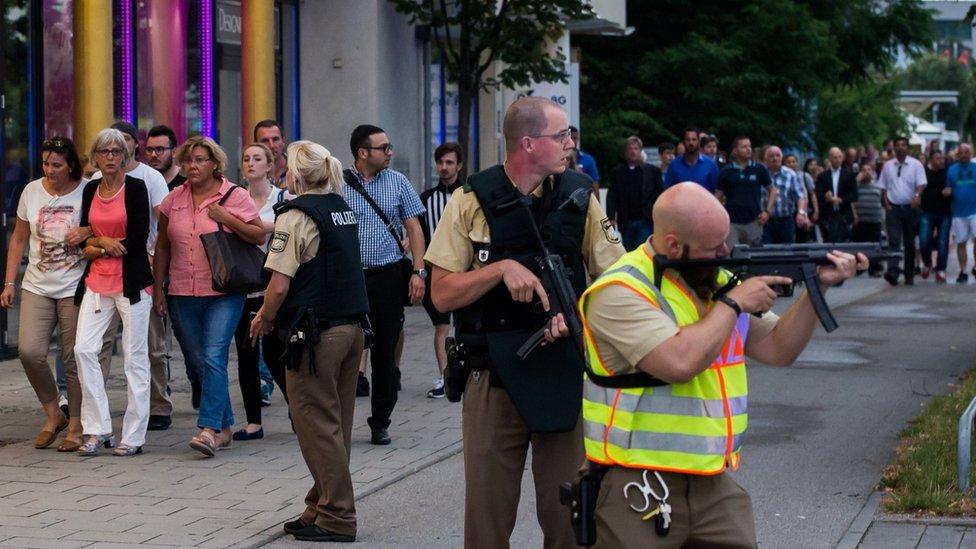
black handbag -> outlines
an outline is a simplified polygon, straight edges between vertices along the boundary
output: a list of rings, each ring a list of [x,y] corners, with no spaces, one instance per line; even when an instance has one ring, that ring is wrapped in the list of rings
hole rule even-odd
[[[250,293],[264,290],[269,282],[263,267],[266,257],[264,251],[256,245],[245,242],[233,232],[224,231],[223,224],[218,222],[217,231],[200,235],[212,274],[212,290],[223,293]],[[241,187],[233,185],[218,202],[222,207],[234,190]]]
[[[409,282],[414,270],[412,261],[406,257],[406,251],[399,236],[394,229],[389,219],[363,187],[356,176],[349,168],[343,171],[344,179],[347,185],[363,197],[384,224],[387,229],[388,233],[393,239],[404,255],[399,262],[399,266],[401,273],[403,304],[408,307],[412,305],[409,293]]]

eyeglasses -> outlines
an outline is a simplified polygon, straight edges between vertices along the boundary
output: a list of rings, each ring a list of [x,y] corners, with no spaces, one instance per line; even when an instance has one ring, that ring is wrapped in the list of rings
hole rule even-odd
[[[571,136],[570,130],[568,128],[554,134],[550,134],[532,135],[528,137],[535,138],[544,138],[542,137],[550,138],[561,144],[565,143]]]
[[[147,154],[152,155],[160,155],[167,151],[172,150],[174,147],[167,147],[160,146],[156,147],[148,147],[145,149]]]
[[[182,160],[181,164],[190,164],[201,165],[214,160],[211,158],[187,158]]]
[[[121,157],[123,153],[123,149],[114,148],[116,149],[99,149],[95,151],[97,155],[104,157]]]
[[[391,143],[388,143],[381,145],[373,147],[374,146],[368,146],[360,147],[369,150],[380,150],[385,154],[389,154],[393,151],[393,147]]]

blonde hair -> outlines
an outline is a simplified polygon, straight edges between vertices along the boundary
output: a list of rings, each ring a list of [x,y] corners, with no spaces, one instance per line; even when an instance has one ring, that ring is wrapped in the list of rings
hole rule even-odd
[[[100,131],[96,136],[91,147],[89,155],[91,159],[97,159],[97,151],[113,144],[119,145],[122,151],[121,158],[122,159],[121,166],[122,170],[132,159],[126,144],[124,134],[119,130],[112,128],[107,128]]]
[[[177,152],[176,157],[181,164],[189,161],[192,150],[199,147],[207,150],[211,159],[215,162],[216,166],[215,170],[222,175],[226,168],[228,160],[225,152],[214,140],[206,136],[197,135],[187,139]],[[215,174],[215,179],[220,179],[219,175]]]
[[[343,185],[342,164],[326,148],[319,144],[306,140],[300,140],[290,144],[287,149],[287,169],[292,179],[293,191],[296,195],[300,195],[314,188],[325,188],[327,192],[343,195]]]
[[[269,165],[267,177],[268,176],[269,181],[275,172],[275,161],[272,152],[268,146],[259,142],[253,142],[243,147],[240,162],[243,166],[244,160],[244,155],[249,148],[258,148],[262,150]]]

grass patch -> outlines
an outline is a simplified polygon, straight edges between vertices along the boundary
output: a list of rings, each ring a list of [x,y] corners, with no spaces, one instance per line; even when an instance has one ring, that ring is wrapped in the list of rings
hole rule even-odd
[[[895,461],[885,469],[881,483],[886,492],[884,503],[885,510],[892,513],[906,513],[924,515],[953,516],[976,515],[976,497],[958,491],[956,470],[958,426],[959,418],[976,393],[976,370],[971,370],[953,385],[949,394],[936,397],[923,411],[918,418],[901,433]],[[970,487],[976,487],[976,459],[972,460],[970,467]],[[976,452],[970,455],[976,457]]]

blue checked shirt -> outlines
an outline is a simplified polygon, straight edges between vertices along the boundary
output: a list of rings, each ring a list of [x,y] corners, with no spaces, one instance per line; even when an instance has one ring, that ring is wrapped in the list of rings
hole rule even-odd
[[[794,171],[787,167],[783,166],[778,173],[770,173],[771,180],[778,192],[773,211],[768,213],[772,217],[781,217],[792,216],[796,214],[798,201],[807,198],[805,186]],[[766,204],[768,200],[768,189],[762,188],[762,204]]]
[[[353,167],[353,172],[362,184],[366,191],[388,218],[396,233],[402,238],[404,220],[424,214],[425,210],[415,190],[404,175],[392,169],[381,170],[372,181],[364,181],[362,175]],[[346,201],[356,216],[359,224],[360,253],[364,269],[384,266],[399,261],[404,255],[398,243],[394,241],[383,222],[366,200],[355,189],[347,188],[344,193]]]

